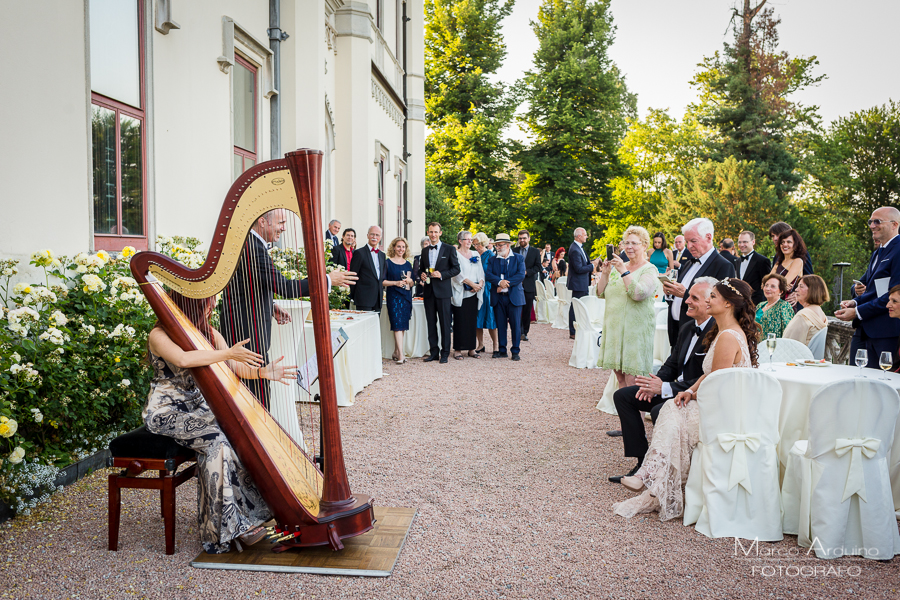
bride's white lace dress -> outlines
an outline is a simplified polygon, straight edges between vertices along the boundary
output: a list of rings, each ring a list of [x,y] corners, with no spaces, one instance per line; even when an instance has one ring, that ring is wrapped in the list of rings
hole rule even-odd
[[[659,511],[661,521],[682,516],[684,507],[683,485],[687,480],[692,452],[699,440],[699,409],[696,401],[689,402],[683,407],[677,407],[673,401],[664,403],[653,431],[652,440],[644,461],[636,476],[644,480],[645,488],[640,495],[613,505],[615,514],[629,518],[637,514]],[[716,345],[722,335],[729,334],[737,338],[741,348],[741,360],[732,366],[737,367],[752,367],[750,355],[745,337],[737,331],[727,329],[720,332],[712,343],[703,362],[703,373],[710,374]]]

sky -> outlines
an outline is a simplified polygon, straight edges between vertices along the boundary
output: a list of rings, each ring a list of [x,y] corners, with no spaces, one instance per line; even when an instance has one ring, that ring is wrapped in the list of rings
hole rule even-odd
[[[818,105],[825,124],[852,112],[884,104],[890,99],[900,102],[900,48],[897,31],[900,26],[900,0],[770,0],[765,6],[772,6],[781,18],[779,48],[794,56],[816,56],[820,62],[813,73],[828,75],[818,86],[797,93],[790,98],[805,105]],[[729,24],[732,8],[740,0],[611,0],[612,11],[617,33],[609,54],[625,75],[628,89],[637,95],[639,114],[644,117],[648,108],[668,109],[671,116],[681,119],[686,106],[697,97],[689,83],[703,57],[711,55],[734,39]],[[542,0],[516,0],[513,12],[502,24],[508,55],[497,76],[503,81],[512,83],[529,68],[538,42],[528,22],[535,19]],[[522,134],[508,132],[511,137],[522,138]]]

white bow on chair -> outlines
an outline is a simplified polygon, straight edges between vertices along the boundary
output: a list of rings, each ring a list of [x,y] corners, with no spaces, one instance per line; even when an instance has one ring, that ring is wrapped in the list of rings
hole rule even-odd
[[[748,492],[752,494],[750,478],[746,458],[746,448],[755,453],[759,448],[761,444],[760,434],[751,433],[747,434],[723,433],[717,435],[717,439],[723,450],[727,453],[733,450],[733,454],[728,486],[729,491],[739,484]]]
[[[849,451],[851,455],[849,470],[841,502],[845,501],[854,494],[859,495],[862,500],[867,502],[862,460],[863,453],[867,458],[873,458],[877,452],[881,441],[874,438],[857,438],[853,439],[837,438],[835,445],[835,452],[838,457],[842,457]]]

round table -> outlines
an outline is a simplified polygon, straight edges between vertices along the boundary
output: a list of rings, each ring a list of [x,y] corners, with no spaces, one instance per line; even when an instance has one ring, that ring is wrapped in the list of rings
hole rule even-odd
[[[768,371],[769,363],[761,362],[760,369],[774,376],[782,385],[782,400],[779,419],[779,427],[780,439],[777,450],[782,469],[787,463],[789,453],[795,441],[808,439],[808,414],[812,398],[823,386],[841,380],[853,378],[859,374],[859,368],[846,365],[833,365],[824,367],[806,366],[788,366],[784,363],[772,363],[773,371]],[[896,432],[900,432],[900,418],[898,422],[889,462],[895,510],[900,510],[900,443]],[[888,384],[900,391],[900,374],[887,372]],[[873,379],[883,377],[883,372],[872,369],[862,369],[865,375]]]

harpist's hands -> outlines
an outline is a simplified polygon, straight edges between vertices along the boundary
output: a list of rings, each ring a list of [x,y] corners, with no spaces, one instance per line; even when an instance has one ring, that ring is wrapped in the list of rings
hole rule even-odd
[[[340,271],[336,270],[329,273],[331,280],[332,287],[344,287],[355,284],[358,279],[357,274],[351,271]]]
[[[263,356],[244,347],[250,340],[249,338],[237,343],[229,349],[229,355],[228,360],[232,360],[245,365],[250,368],[255,369],[263,365]]]
[[[262,377],[274,381],[278,381],[286,385],[297,378],[297,372],[298,368],[296,365],[286,366],[278,364],[284,360],[284,355],[265,367],[261,372]]]

